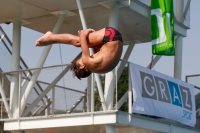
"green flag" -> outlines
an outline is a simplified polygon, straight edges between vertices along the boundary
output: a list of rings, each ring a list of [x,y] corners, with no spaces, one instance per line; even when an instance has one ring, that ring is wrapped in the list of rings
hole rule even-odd
[[[155,55],[175,55],[174,44],[174,19],[173,4],[173,0],[151,0],[151,19],[152,37],[152,53]]]

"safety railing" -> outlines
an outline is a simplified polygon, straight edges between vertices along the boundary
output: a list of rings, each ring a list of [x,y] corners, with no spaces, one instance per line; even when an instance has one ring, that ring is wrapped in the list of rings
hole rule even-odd
[[[8,113],[12,112],[10,110],[8,97],[6,95],[2,96],[3,101],[4,103],[5,104],[1,106],[2,113],[1,111],[1,118],[7,118],[3,116],[6,111],[8,116],[12,116],[12,118],[16,118],[17,116],[24,117],[28,117],[48,115],[65,114],[81,112],[85,112],[86,108],[86,98],[85,87],[81,90],[77,90],[69,88],[64,85],[63,86],[63,82],[67,82],[68,81],[63,81],[65,77],[65,76],[69,69],[69,64],[64,65],[50,66],[48,67],[28,69],[16,71],[8,72],[1,72],[1,88],[1,94],[5,94],[4,90],[5,86],[6,85],[2,84],[6,80],[11,81],[12,76],[14,75],[18,75],[19,85],[18,100],[12,104],[18,104],[18,109],[13,112],[12,114],[8,114]],[[32,72],[33,73],[37,71],[40,71],[40,75],[35,83],[36,84],[32,87],[36,89],[36,91],[31,91],[30,95],[26,98],[25,99],[24,95],[27,90],[26,89],[28,85],[31,81],[31,75],[28,73]],[[41,88],[38,87],[39,84]]]
[[[7,72],[1,72],[0,77],[0,93],[5,94],[3,87],[6,87],[2,83],[6,80],[10,81],[11,77],[17,74],[19,78],[19,90],[18,94],[19,98],[16,102],[19,108],[15,112],[11,114],[9,102],[10,99],[5,95],[0,95],[2,96],[1,107],[1,120],[12,119],[17,119],[25,117],[30,117],[32,118],[40,116],[49,116],[53,117],[61,114],[64,115],[68,115],[72,113],[101,112],[106,112],[112,110],[119,111],[123,111],[132,114],[132,109],[133,99],[130,74],[128,66],[125,66],[124,70],[118,80],[117,72],[120,69],[116,68],[114,76],[115,87],[114,87],[112,108],[107,110],[103,109],[103,102],[101,102],[105,100],[106,106],[109,104],[106,99],[103,100],[101,98],[99,91],[97,87],[94,82],[94,86],[90,88],[90,93],[88,93],[89,86],[80,90],[76,90],[65,86],[63,83],[63,78],[65,83],[69,83],[69,81],[65,81],[66,74],[69,70],[70,64],[65,64],[63,65],[59,65],[39,68],[27,69],[17,71]],[[42,91],[37,88],[35,83],[36,90],[38,90],[39,95],[33,90],[27,101],[23,101],[23,96],[29,83],[31,82],[31,76],[26,73],[30,72],[30,71],[34,74],[35,71],[40,71],[40,74],[36,82],[42,87]],[[147,117],[173,123],[177,123],[177,122],[170,120],[157,117],[139,114],[135,114],[143,117]],[[197,98],[200,94],[200,91],[198,87],[195,87],[196,106],[198,106],[199,99]],[[102,82],[102,86],[104,85],[105,77],[104,75],[99,75]],[[92,74],[90,78],[94,79],[94,74]],[[187,83],[188,81],[191,76],[187,76]],[[197,107],[197,116],[200,110]],[[195,75],[199,76],[200,79],[200,75]],[[25,106],[22,104],[25,103]],[[44,97],[47,96],[47,98]]]
[[[45,116],[49,115],[66,114],[75,113],[104,111],[104,112],[112,110],[118,110],[128,112],[132,111],[132,101],[128,103],[128,93],[131,89],[129,83],[130,83],[128,75],[129,75],[128,68],[127,66],[122,73],[121,77],[118,81],[117,72],[117,68],[114,72],[114,92],[108,93],[108,97],[102,100],[97,85],[93,82],[94,86],[87,86],[87,88],[83,88],[80,90],[72,89],[68,87],[64,86],[74,81],[66,81],[65,78],[66,74],[69,70],[70,65],[68,64],[60,65],[38,68],[19,70],[20,71],[2,72],[0,74],[1,95],[6,93],[4,92],[5,84],[1,84],[6,80],[10,82],[13,75],[18,75],[19,81],[19,90],[18,95],[19,97],[15,103],[18,104],[18,109],[13,113],[9,115],[10,111],[9,98],[8,96],[4,95],[4,98],[2,97],[4,103],[1,107],[2,112],[1,113],[1,119],[12,117],[12,119],[19,118],[18,116],[23,117]],[[40,70],[40,74],[34,86],[32,87],[36,89],[36,91],[31,91],[31,93],[26,100],[24,96],[26,89],[28,85],[31,81],[32,75],[27,73],[33,73]],[[102,86],[104,86],[105,76],[103,75],[99,75],[101,80]],[[110,94],[113,94],[111,101],[111,103],[107,102],[110,97]],[[94,74],[90,74],[93,81],[94,81]],[[90,93],[87,93],[87,89],[90,89]],[[104,103],[107,109],[103,109]],[[112,107],[108,109],[109,103]],[[6,117],[4,117],[5,111],[6,113]],[[39,90],[38,84],[41,88]],[[105,100],[105,103],[101,102]],[[132,93],[131,98],[132,100]]]

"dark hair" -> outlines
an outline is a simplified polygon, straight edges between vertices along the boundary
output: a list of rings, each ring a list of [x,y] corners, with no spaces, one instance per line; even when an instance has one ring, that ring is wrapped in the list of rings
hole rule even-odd
[[[81,78],[83,78],[88,77],[91,73],[92,72],[88,70],[87,72],[85,69],[80,69],[80,64],[75,62],[72,62],[70,70],[73,71],[73,76],[75,76],[79,79],[81,80]]]

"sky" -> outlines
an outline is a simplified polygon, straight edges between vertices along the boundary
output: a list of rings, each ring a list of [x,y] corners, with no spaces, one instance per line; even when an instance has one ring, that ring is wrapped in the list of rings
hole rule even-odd
[[[185,81],[185,76],[187,75],[200,74],[200,61],[197,59],[200,59],[200,32],[199,34],[200,28],[200,18],[198,14],[199,10],[200,0],[192,0],[190,10],[190,28],[187,32],[187,37],[183,38],[183,42],[182,71],[182,78],[181,80]],[[35,47],[34,44],[37,39],[43,35],[43,34],[36,31],[31,30],[27,28],[22,27],[21,46],[21,55],[24,60],[27,64],[30,69],[36,67],[38,61],[44,48],[45,47]],[[44,66],[57,65],[62,63],[65,64],[70,64],[71,60],[82,50],[75,47],[68,45],[63,44],[59,46],[59,44],[54,44],[52,48],[44,65]],[[145,67],[151,62],[152,53],[151,52],[151,43],[145,43],[141,44],[136,44],[132,52],[128,61],[138,64]],[[173,77],[174,73],[174,56],[162,56],[158,63],[154,66],[153,70]],[[70,72],[66,78],[68,84],[69,81],[71,83],[66,85],[67,87],[76,88],[82,88],[82,85],[86,86],[86,78],[80,81],[75,78],[71,78],[71,74]],[[9,25],[3,24],[1,25],[7,34],[12,41],[12,24]],[[124,51],[126,51],[127,47],[124,47]],[[60,56],[60,47],[61,49],[61,56]],[[81,84],[77,84],[77,82],[80,83]]]

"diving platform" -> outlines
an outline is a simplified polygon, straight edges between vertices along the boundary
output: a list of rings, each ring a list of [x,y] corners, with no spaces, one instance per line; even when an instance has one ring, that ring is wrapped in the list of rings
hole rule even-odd
[[[177,132],[186,133],[199,133],[200,130],[190,127],[178,124],[172,124],[172,123],[157,119],[154,119],[142,116],[131,114],[125,113],[127,112],[115,111],[107,111],[105,112],[82,113],[81,113],[65,115],[48,116],[29,118],[21,118],[18,120],[6,120],[4,123],[4,129],[7,130],[12,131],[23,130],[24,132],[31,133],[46,133],[44,132],[62,133],[70,132],[77,133],[87,133],[85,132],[94,133],[106,133],[106,125],[111,125],[115,127],[116,133],[179,133]]]

